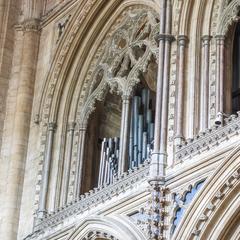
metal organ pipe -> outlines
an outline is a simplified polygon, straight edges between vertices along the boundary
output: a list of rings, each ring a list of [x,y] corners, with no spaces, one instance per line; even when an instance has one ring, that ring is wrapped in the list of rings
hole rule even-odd
[[[138,155],[138,117],[139,113],[140,97],[136,96],[133,99],[133,104],[134,108],[133,119],[134,122],[133,127],[134,134],[133,138],[134,146],[134,159],[133,157],[134,165],[135,165],[137,161]]]
[[[139,114],[138,119],[138,154],[137,165],[140,165],[142,162],[142,146],[143,130],[143,119],[144,119],[142,114]]]
[[[154,125],[153,118],[154,110],[152,106],[152,98],[149,89],[145,88],[141,90],[139,95],[135,95],[132,100],[130,115],[129,143],[128,150],[128,168],[132,168],[137,167],[150,157],[151,150],[153,149],[154,129]],[[120,144],[120,140],[117,136],[116,138],[103,139],[101,150],[101,155],[99,171],[98,186],[99,187],[107,185],[113,183],[114,179],[119,173],[120,161],[119,156]],[[120,160],[124,162],[124,159]]]
[[[129,147],[129,158],[130,166],[135,167],[140,165],[145,160],[149,157],[149,152],[152,148],[154,133],[153,113],[152,104],[152,99],[150,95],[150,90],[145,88],[141,92],[141,96],[133,96],[133,102],[132,113],[131,117],[133,124],[131,124],[130,132],[133,132],[133,137],[134,153],[132,156],[132,147],[130,143]],[[139,131],[136,133],[136,129]]]
[[[118,171],[119,148],[119,138],[115,137],[116,138],[108,138],[110,139],[104,138],[103,140],[101,150],[101,155],[99,171],[98,186],[99,187],[107,185],[113,182],[114,176],[116,176],[116,175]]]

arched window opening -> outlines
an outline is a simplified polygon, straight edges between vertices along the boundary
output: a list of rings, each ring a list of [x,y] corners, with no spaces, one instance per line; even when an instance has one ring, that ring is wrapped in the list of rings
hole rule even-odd
[[[96,109],[90,117],[87,129],[83,171],[83,175],[81,191],[83,193],[95,187],[101,187],[112,183],[119,173],[119,163],[120,141],[122,113],[122,100],[120,95],[108,93],[103,102],[96,102]],[[154,136],[155,97],[157,70],[157,65],[155,59],[152,59],[149,64],[146,72],[139,74],[140,83],[136,87],[130,101],[129,119],[128,123],[129,129],[128,136],[122,136],[127,138],[128,145],[128,149],[127,159],[122,160],[126,163],[125,170],[140,166],[145,160],[149,158],[152,149]]]
[[[115,94],[108,93],[106,97],[104,102],[97,102],[96,106],[96,110],[92,114],[89,120],[86,138],[85,152],[84,171],[82,189],[82,193],[83,193],[97,186],[98,182],[98,175],[100,162],[101,148],[102,143],[103,139],[114,139],[115,137],[120,135],[121,115],[121,97]]]
[[[126,139],[128,146],[127,159],[120,159],[120,142],[119,135],[112,136],[109,138],[105,136],[102,142],[100,158],[100,163],[98,179],[98,186],[100,187],[112,183],[119,173],[120,161],[122,161],[126,163],[124,170],[138,167],[147,159],[148,159],[153,145],[154,133],[155,100],[157,66],[156,62],[153,58],[149,64],[146,72],[139,75],[140,82],[136,88],[130,100],[130,110],[128,114],[131,115],[126,119],[130,120],[125,124],[128,124],[129,128],[128,136],[121,136]]]
[[[84,162],[81,192],[85,192],[94,187],[101,187],[110,184],[122,174],[129,169],[138,167],[148,158],[152,148],[154,135],[155,97],[157,73],[157,47],[156,35],[158,31],[158,20],[155,15],[145,11],[136,9],[130,14],[123,17],[124,21],[119,26],[117,30],[110,37],[105,48],[105,52],[100,60],[98,67],[102,66],[102,70],[95,77],[89,92],[93,93],[105,80],[108,86],[114,93],[107,95],[102,103],[98,102],[96,106],[96,110],[89,119],[84,151]],[[121,96],[117,96],[116,92],[120,92]]]
[[[239,22],[236,26],[234,37],[233,46],[233,65],[232,84],[232,93],[231,91],[232,97],[232,113],[235,113],[240,110],[240,24]]]

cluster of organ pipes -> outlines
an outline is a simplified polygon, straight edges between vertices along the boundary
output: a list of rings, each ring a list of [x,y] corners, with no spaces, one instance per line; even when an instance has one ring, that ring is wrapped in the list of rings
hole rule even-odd
[[[154,137],[154,128],[153,115],[154,115],[153,111],[152,100],[150,94],[150,90],[145,88],[141,92],[140,96],[138,95],[134,96],[132,101],[131,116],[130,130],[129,145],[129,168],[138,167],[142,163],[148,158],[151,151]]]
[[[135,95],[132,99],[131,107],[130,128],[128,139],[129,144],[128,155],[128,167],[129,169],[137,167],[145,161],[150,156],[153,145],[154,133],[154,113],[153,100],[149,89],[143,88],[140,93]],[[120,150],[119,142],[120,138],[114,137],[116,138],[106,138],[102,141],[99,173],[98,184],[99,187],[112,183],[118,172],[119,158],[119,148]]]
[[[105,137],[103,141],[102,140],[101,153],[100,166],[98,184],[99,187],[102,186],[109,184],[113,182],[113,178],[117,175],[118,168],[119,152],[119,139],[120,138],[117,137],[113,138],[106,139]]]

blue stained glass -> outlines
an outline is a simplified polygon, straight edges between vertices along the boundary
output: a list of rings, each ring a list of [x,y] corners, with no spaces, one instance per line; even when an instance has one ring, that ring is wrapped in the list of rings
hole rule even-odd
[[[185,207],[179,207],[176,212],[171,231],[171,234],[173,234],[176,228],[179,224],[184,214],[185,210],[187,207],[191,202],[195,196],[196,194],[201,188],[205,180],[203,180],[195,185],[191,190],[186,193],[184,198],[183,199],[183,206]],[[176,195],[174,199],[175,199],[176,203],[179,203],[180,201],[180,199],[178,195]]]

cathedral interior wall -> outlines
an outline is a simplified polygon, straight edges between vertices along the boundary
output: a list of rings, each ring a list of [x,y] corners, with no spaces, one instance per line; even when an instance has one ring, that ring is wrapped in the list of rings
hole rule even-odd
[[[7,240],[22,239],[59,239],[63,240],[96,239],[147,239],[140,211],[145,208],[150,197],[148,180],[151,173],[151,158],[128,171],[125,163],[121,177],[104,189],[98,185],[100,167],[101,143],[102,139],[122,136],[122,119],[124,108],[122,104],[140,93],[136,89],[148,86],[157,97],[157,83],[163,70],[163,78],[167,79],[167,88],[162,90],[164,94],[160,128],[160,145],[165,142],[163,154],[166,158],[164,198],[166,215],[164,222],[164,239],[224,239],[228,233],[237,240],[237,227],[226,222],[239,222],[239,216],[226,207],[230,203],[238,209],[239,171],[238,140],[239,112],[232,112],[233,44],[235,29],[239,21],[239,1],[209,0],[200,1],[164,0],[170,10],[166,14],[166,34],[159,35],[157,26],[161,24],[161,0],[123,0],[98,1],[62,0],[34,1],[24,0],[20,2],[0,0],[0,204],[2,213],[0,217],[0,237]],[[220,127],[214,126],[218,112],[224,112],[224,124]],[[79,215],[68,210],[75,204],[79,204]],[[136,47],[137,37],[143,32],[143,42]],[[120,49],[126,49],[126,55],[120,60]],[[149,49],[149,55],[142,64],[140,60]],[[160,50],[162,40],[165,44],[163,56]],[[165,61],[161,68],[160,64],[161,56]],[[208,209],[207,204],[214,205],[213,209]],[[224,227],[213,228],[214,223]],[[125,89],[124,80],[130,82]],[[86,201],[88,208],[79,199]],[[135,67],[137,74],[132,71]]]

